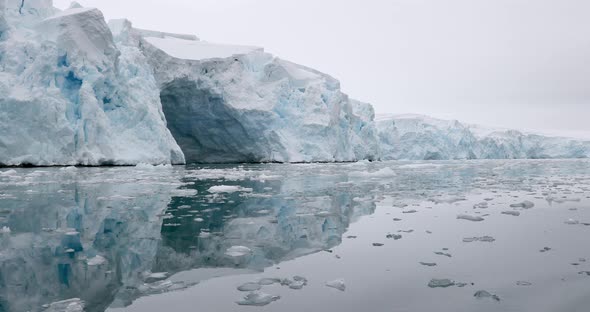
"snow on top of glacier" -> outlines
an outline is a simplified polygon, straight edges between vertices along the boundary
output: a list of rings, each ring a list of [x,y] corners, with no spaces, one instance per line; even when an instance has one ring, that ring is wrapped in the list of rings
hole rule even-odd
[[[47,18],[46,20],[50,20],[78,14],[88,12],[88,11],[97,10],[97,9],[89,7],[87,8],[73,8],[62,11],[55,14]]]
[[[186,40],[167,36],[163,38],[151,37],[145,37],[144,39],[148,42],[172,57],[188,60],[200,60],[220,58],[227,58],[235,55],[246,54],[256,51],[262,51],[262,48],[258,47],[209,43],[204,41]]]

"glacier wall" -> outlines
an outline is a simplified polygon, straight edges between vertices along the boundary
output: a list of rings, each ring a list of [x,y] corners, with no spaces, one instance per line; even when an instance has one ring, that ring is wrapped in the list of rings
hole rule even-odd
[[[184,156],[167,128],[153,77],[141,53],[129,47],[117,46],[101,12],[95,9],[75,8],[59,13],[47,0],[31,0],[21,1],[9,0],[5,3],[4,18],[0,20],[0,29],[4,29],[0,38],[0,150],[0,165],[128,165],[142,162],[157,163],[184,163]]]
[[[114,35],[129,38],[141,48],[152,68],[161,91],[160,97],[169,127],[190,162],[314,162],[353,161],[361,159],[379,159],[378,149],[366,149],[364,142],[371,132],[364,127],[370,127],[372,114],[356,115],[354,111],[354,102],[341,92],[339,82],[326,74],[277,58],[256,47],[222,45],[205,42],[183,36],[162,35],[120,26],[126,22],[114,21],[112,25]]]
[[[524,133],[514,130],[487,129],[479,126],[464,124],[458,121],[442,120],[419,115],[401,115],[378,118],[377,123],[378,135],[382,153],[382,158],[388,160],[440,160],[463,159],[531,159],[554,158],[586,158],[590,156],[590,141],[558,137],[553,137],[536,134]]]
[[[107,25],[101,12],[95,9],[82,7],[76,3],[63,12],[53,8],[51,0],[0,0],[0,144],[0,166],[39,165],[131,165],[142,163],[228,162],[311,162],[348,161],[379,158],[379,150],[373,145],[365,149],[366,140],[374,141],[370,108],[365,107],[357,114],[354,101],[342,92],[338,81],[320,72],[276,58],[259,48],[206,43],[193,35],[173,34],[132,28],[127,20],[116,20]]]

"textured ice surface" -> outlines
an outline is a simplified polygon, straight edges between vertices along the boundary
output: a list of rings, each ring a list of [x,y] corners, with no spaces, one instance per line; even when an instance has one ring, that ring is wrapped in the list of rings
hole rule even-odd
[[[346,287],[345,281],[342,279],[339,279],[335,280],[326,282],[326,286],[328,287],[337,289],[341,291],[345,291]]]
[[[392,116],[380,116],[376,122],[383,159],[418,160],[482,159],[565,158],[587,158],[590,154],[590,140],[572,139],[525,133],[514,130],[490,129],[483,131],[481,127],[450,120],[442,120],[420,115],[394,115]]]
[[[280,299],[280,296],[276,295],[272,295],[258,291],[254,291],[245,296],[243,300],[237,302],[238,305],[257,306],[264,306],[269,304]]]
[[[122,32],[123,36],[139,36],[142,49],[155,73],[155,77],[161,92],[160,96],[169,127],[190,162],[292,162],[345,161],[379,158],[379,147],[377,143],[373,109],[370,105],[351,100],[340,89],[340,84],[336,79],[312,69],[277,58],[257,48],[222,45],[177,38],[157,38],[130,29],[130,35]]]
[[[183,154],[167,128],[160,101],[157,87],[145,58],[137,48],[115,41],[100,11],[88,8],[74,8],[57,13],[50,1],[36,0],[17,1],[11,0],[6,2],[5,18],[0,20],[0,29],[5,28],[0,41],[0,165],[75,165],[136,164],[140,162],[157,163],[184,163]]]
[[[373,109],[370,105],[349,99],[340,89],[339,82],[326,74],[277,58],[256,47],[214,44],[199,40],[196,36],[135,29],[125,20],[114,20],[107,25],[101,12],[75,3],[64,11],[53,9],[51,0],[2,0],[0,6],[0,165],[95,165],[180,164],[185,162],[185,154],[190,162],[279,162],[349,161],[380,158],[380,147],[376,138]]]

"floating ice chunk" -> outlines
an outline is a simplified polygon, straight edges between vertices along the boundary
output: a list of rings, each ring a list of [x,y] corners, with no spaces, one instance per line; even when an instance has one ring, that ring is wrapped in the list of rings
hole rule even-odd
[[[326,281],[326,286],[328,287],[337,289],[341,291],[345,291],[346,287],[345,282],[343,279],[339,279],[327,282]]]
[[[445,256],[450,258],[453,256],[449,253],[439,252],[433,252],[437,255],[440,255]]]
[[[564,222],[565,224],[572,225],[577,225],[581,223],[577,220],[572,219],[568,219],[568,220]]]
[[[421,265],[426,266],[432,267],[437,265],[436,263],[432,262],[419,262]]]
[[[497,295],[489,293],[488,291],[483,290],[479,290],[473,295],[478,299],[492,299],[496,301],[500,301],[500,299]]]
[[[253,251],[249,248],[244,246],[232,246],[226,250],[225,255],[229,256],[230,257],[239,257],[251,254],[252,252]]]
[[[531,286],[532,284],[532,283],[525,281],[517,281],[516,284],[518,286]]]
[[[280,299],[280,296],[276,295],[272,295],[258,291],[254,291],[246,295],[242,301],[239,301],[235,302],[239,305],[254,306],[264,306],[269,304]]]
[[[481,217],[477,216],[473,216],[465,214],[461,214],[457,216],[457,220],[458,219],[466,220],[476,222],[484,221],[485,219]]]
[[[513,208],[518,208],[529,209],[534,207],[536,205],[532,202],[527,200],[525,201],[520,203],[512,204],[509,206]]]
[[[485,209],[489,207],[487,202],[482,202],[474,205],[474,209],[478,208],[483,209]]]
[[[445,204],[443,203],[450,204],[455,203],[461,201],[466,201],[466,198],[462,197],[447,197],[449,198],[444,198],[430,199],[430,201],[432,201],[437,204]]]
[[[382,243],[373,243],[372,245],[376,247],[380,247],[385,245]]]
[[[155,272],[157,273],[152,273],[147,276],[145,280],[146,283],[152,283],[166,279],[169,275],[169,273],[167,272]]]
[[[173,167],[171,165],[167,164],[154,165],[145,163],[140,163],[135,166],[137,170],[138,169],[145,170],[165,169],[172,169]]]
[[[195,218],[194,220],[195,222],[199,222],[199,223],[204,221],[204,219],[202,218]]]
[[[445,288],[450,287],[455,285],[455,282],[449,279],[433,279],[429,282],[428,287],[433,288]]]
[[[279,278],[264,278],[260,280],[259,279],[258,284],[263,285],[270,285],[278,283],[281,283],[281,279]]]
[[[14,176],[18,174],[16,170],[12,169],[5,171],[1,171],[0,174],[0,176]]]
[[[464,237],[463,242],[468,242],[466,243],[478,241],[483,242],[494,242],[495,240],[496,239],[490,236],[484,236],[482,237],[477,237],[465,238]]]
[[[218,186],[214,186],[209,188],[208,191],[210,193],[225,193],[244,192],[251,192],[254,190],[251,188],[246,188],[239,186],[220,185]]]
[[[386,238],[391,239],[398,240],[402,238],[402,235],[396,234],[390,234],[386,235]]]
[[[0,234],[9,234],[11,233],[11,229],[7,226],[2,226],[4,227],[0,228]]]
[[[545,247],[539,251],[542,252],[542,253],[550,251],[552,249],[549,247]]]
[[[258,283],[248,282],[237,287],[237,290],[242,291],[250,291],[248,292],[260,290],[262,286]]]
[[[582,272],[578,272],[578,274],[583,275],[585,275],[590,276],[590,271],[580,271]]]
[[[501,214],[515,216],[520,216],[520,212],[516,211],[502,211]]]
[[[417,213],[417,210],[413,209],[412,210],[402,211],[403,214],[410,214]]]
[[[104,264],[107,260],[103,257],[99,255],[96,255],[96,256],[87,260],[87,265],[90,266],[96,266]]]
[[[84,301],[78,298],[73,298],[65,300],[62,301],[54,302],[46,306],[44,312],[84,312],[84,305],[85,307]]]

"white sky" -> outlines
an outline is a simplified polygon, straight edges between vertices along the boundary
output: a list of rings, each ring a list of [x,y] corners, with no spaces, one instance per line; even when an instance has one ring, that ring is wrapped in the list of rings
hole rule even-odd
[[[207,41],[261,46],[280,57],[323,71],[339,79],[345,92],[357,99],[372,103],[378,113],[419,113],[444,118],[454,118],[467,122],[556,133],[590,132],[590,40],[590,1],[584,0],[271,0],[80,0],[81,5],[101,8],[107,19],[127,17],[137,27],[171,32],[192,33]],[[66,8],[69,1],[53,0],[57,7]]]

